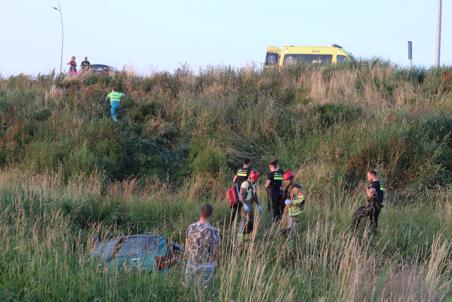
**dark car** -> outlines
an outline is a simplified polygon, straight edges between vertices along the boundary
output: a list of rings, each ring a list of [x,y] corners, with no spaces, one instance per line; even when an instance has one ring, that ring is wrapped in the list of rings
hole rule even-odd
[[[149,234],[134,235],[117,237],[107,241],[99,243],[91,255],[95,259],[108,271],[116,269],[129,271],[138,269],[151,272],[166,270],[178,263],[183,253],[183,248],[178,244],[174,242],[169,243],[164,236]]]
[[[115,68],[107,65],[99,64],[91,64],[89,67],[88,71],[92,72],[93,73],[118,73],[119,71]]]

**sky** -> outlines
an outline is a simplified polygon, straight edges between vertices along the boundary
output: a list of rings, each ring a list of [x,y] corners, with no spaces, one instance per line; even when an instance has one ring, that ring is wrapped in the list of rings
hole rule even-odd
[[[184,63],[195,71],[208,66],[229,65],[240,68],[254,64],[260,65],[264,61],[266,45],[324,45],[339,44],[359,58],[381,57],[402,66],[408,66],[407,40],[413,41],[413,63],[418,66],[428,67],[435,64],[437,16],[438,0],[308,0],[136,0],[61,0],[64,25],[64,68],[72,55],[76,56],[79,65],[85,55],[93,63],[102,63],[121,69],[126,66],[143,75],[165,70],[172,71]],[[2,42],[0,48],[0,75],[48,73],[54,69],[59,70],[61,43],[61,26],[58,12],[52,9],[58,2],[54,0],[0,0],[0,36]],[[442,64],[452,66],[452,0],[443,0],[442,47]]]

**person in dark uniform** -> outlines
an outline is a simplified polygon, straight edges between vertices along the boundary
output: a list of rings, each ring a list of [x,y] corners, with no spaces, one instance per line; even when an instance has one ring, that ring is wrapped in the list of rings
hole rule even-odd
[[[280,168],[278,160],[275,159],[270,162],[269,169],[271,170],[268,172],[266,181],[265,186],[269,195],[270,203],[271,203],[270,208],[271,213],[272,211],[273,222],[278,221],[281,219],[284,206],[283,199],[282,184],[284,171]]]
[[[238,170],[233,179],[233,182],[236,188],[238,194],[240,190],[242,183],[248,180],[251,169],[250,159],[246,158],[243,161],[243,163],[242,168],[238,169]],[[236,216],[240,211],[242,205],[240,202],[232,207],[231,220],[231,225],[235,220]]]
[[[380,182],[378,178],[376,170],[370,168],[367,173],[367,178],[370,183],[366,190],[367,198],[367,205],[362,206],[357,209],[353,216],[352,223],[352,231],[355,231],[357,228],[361,219],[365,217],[370,217],[370,225],[373,233],[376,234],[378,227],[378,220],[381,210],[383,206],[384,196],[384,191]]]

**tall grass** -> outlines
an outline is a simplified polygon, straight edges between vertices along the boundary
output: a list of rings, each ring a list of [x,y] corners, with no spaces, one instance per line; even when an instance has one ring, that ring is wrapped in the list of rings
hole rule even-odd
[[[42,75],[33,80],[23,75],[0,80],[0,300],[5,301],[175,301],[443,301],[451,296],[452,178],[452,102],[450,82],[446,78],[447,69],[405,70],[378,61],[326,67],[295,66],[284,70],[235,69],[218,67],[203,70],[196,75],[183,66],[174,73],[159,73],[143,78],[125,74],[111,76],[83,76],[71,80]],[[212,282],[207,289],[182,282],[181,265],[164,274],[105,272],[88,258],[92,234],[99,233],[104,240],[117,235],[145,232],[161,233],[176,241],[183,242],[187,226],[197,218],[198,206],[209,201],[215,208],[213,223],[222,230],[221,262]],[[260,217],[251,241],[246,243],[236,241],[236,226],[229,226],[229,211],[224,200],[224,192],[244,156],[251,158],[255,167],[264,174],[269,160],[278,156],[284,168],[292,168],[307,197],[307,206],[296,232],[283,238],[277,226],[272,224],[267,213]],[[369,166],[377,167],[386,188],[387,202],[381,215],[379,234],[373,237],[364,226],[354,235],[348,231],[353,210],[364,202],[364,173]],[[113,85],[127,94],[120,110],[120,125],[116,128],[109,119],[108,108],[102,99]],[[258,188],[261,199],[266,202],[264,188]]]
[[[85,76],[69,80],[41,76],[34,80],[21,76],[0,80],[0,164],[18,166],[37,173],[61,171],[66,181],[97,170],[107,180],[121,180],[135,177],[156,176],[165,182],[168,178],[177,184],[194,175],[206,173],[228,175],[240,159],[246,156],[253,158],[255,166],[265,170],[268,158],[279,157],[285,165],[297,169],[302,162],[311,161],[330,163],[331,158],[336,161],[329,167],[339,174],[348,174],[357,166],[376,165],[388,172],[389,183],[418,186],[415,176],[427,170],[427,175],[434,181],[449,182],[451,167],[445,159],[451,154],[450,134],[452,127],[450,115],[450,83],[441,75],[448,70],[403,70],[379,61],[332,67],[295,67],[285,70],[260,71],[249,69],[214,68],[201,71],[197,76],[184,67],[172,74],[159,73],[145,79],[121,73],[113,77],[97,76]],[[112,86],[117,86],[127,94],[120,112],[121,127],[117,130],[109,119],[108,108],[103,99]],[[393,173],[400,168],[412,171],[410,176]],[[353,167],[347,162],[357,162]]]
[[[72,187],[47,187],[46,176],[27,183],[11,181],[20,177],[3,171],[0,205],[3,224],[1,228],[2,271],[0,296],[7,300],[128,300],[237,301],[316,301],[320,299],[327,301],[441,301],[450,290],[452,271],[450,266],[452,225],[449,215],[442,210],[451,204],[437,197],[438,205],[426,204],[422,197],[413,205],[384,207],[379,236],[371,237],[365,228],[355,236],[348,232],[351,212],[351,201],[347,196],[343,205],[333,208],[327,203],[310,202],[297,231],[288,238],[282,237],[278,228],[270,223],[268,215],[259,219],[251,241],[245,243],[236,241],[236,228],[228,226],[228,210],[222,200],[212,201],[216,209],[213,223],[222,229],[222,241],[220,266],[211,284],[207,289],[182,283],[181,265],[170,272],[158,275],[114,272],[105,273],[88,259],[92,235],[96,232],[106,239],[120,234],[142,232],[161,232],[175,240],[183,242],[186,226],[196,218],[197,210],[184,200],[185,192],[169,193],[166,200],[158,200],[142,193],[122,196],[97,194],[96,190],[73,194]],[[450,200],[450,190],[435,192],[440,196]]]

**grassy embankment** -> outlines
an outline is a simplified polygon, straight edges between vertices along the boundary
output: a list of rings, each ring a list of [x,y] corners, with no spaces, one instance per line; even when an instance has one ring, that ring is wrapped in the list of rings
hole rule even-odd
[[[141,79],[123,74],[113,77],[81,77],[70,81],[44,76],[31,80],[21,76],[0,80],[0,235],[0,300],[85,301],[101,300],[178,301],[317,301],[322,298],[328,301],[440,301],[450,296],[452,269],[452,139],[452,87],[443,77],[444,70],[401,70],[382,63],[358,63],[358,65],[316,68],[298,67],[279,72],[235,71],[227,68],[211,69],[196,75],[185,69]],[[208,290],[182,285],[179,269],[162,275],[101,273],[87,258],[92,233],[97,232],[105,238],[119,234],[142,232],[160,232],[183,242],[185,227],[196,219],[198,206],[207,200],[215,205],[214,224],[222,228],[223,240],[221,266]],[[223,226],[229,215],[223,193],[244,156],[252,158],[254,165],[263,175],[270,159],[277,155],[284,167],[294,170],[307,195],[307,208],[296,236],[286,242],[272,226],[267,213],[261,220],[254,239],[239,258],[232,246],[234,239],[229,228]],[[364,172],[370,165],[379,169],[387,191],[387,203],[382,212],[379,235],[373,238],[363,229],[354,237],[348,231],[352,210],[364,202]],[[120,111],[121,125],[117,128],[112,124],[103,98],[113,84],[128,94]]]

